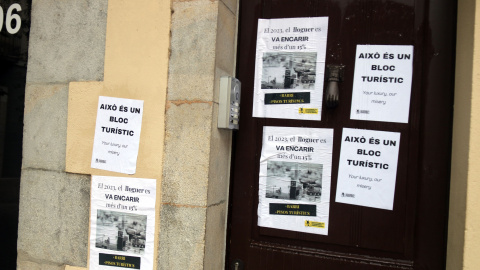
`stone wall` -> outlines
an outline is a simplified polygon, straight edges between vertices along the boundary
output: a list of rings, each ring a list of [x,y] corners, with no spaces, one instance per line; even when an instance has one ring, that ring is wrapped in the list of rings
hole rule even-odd
[[[480,153],[477,149],[479,144],[480,122],[477,118],[480,112],[479,92],[480,84],[480,74],[479,70],[480,64],[480,34],[480,4],[478,0],[458,1],[456,63],[454,109],[451,174],[450,201],[448,231],[447,260],[446,270],[463,269],[476,269],[480,263],[480,259],[478,255],[480,248],[480,230],[478,226],[480,219],[480,202],[478,195],[480,188],[480,170],[478,164],[480,160]]]
[[[226,226],[230,165],[231,141],[232,131],[217,129],[218,91],[220,77],[234,74],[235,63],[236,23],[237,0],[219,1],[202,0],[198,1],[172,1],[172,16],[168,87],[167,92],[164,174],[162,184],[162,201],[160,231],[159,269],[224,269]]]
[[[67,126],[67,113],[68,85],[70,81],[98,81],[103,79],[103,72],[107,11],[107,0],[85,1],[74,0],[58,1],[53,0],[39,1],[32,2],[31,24],[25,105],[23,154],[20,198],[17,269],[62,269],[64,264],[87,266],[87,252],[90,181],[89,175],[70,174],[65,172],[65,149]]]
[[[23,159],[21,183],[18,251],[17,265],[19,269],[64,269],[66,265],[87,267],[90,187],[90,178],[88,174],[66,172],[66,167],[74,168],[75,157],[66,156],[67,121],[69,87],[92,86],[106,85],[107,90],[125,86],[133,81],[124,82],[116,60],[127,55],[131,64],[140,64],[145,60],[133,51],[118,54],[118,44],[117,39],[124,23],[133,23],[128,17],[117,25],[109,19],[110,40],[106,34],[108,1],[75,1],[33,0],[25,108]],[[171,27],[170,56],[168,63],[168,83],[166,100],[155,100],[165,103],[165,133],[163,168],[161,183],[160,206],[157,269],[223,269],[224,264],[232,131],[217,129],[217,122],[219,81],[221,76],[234,75],[237,14],[237,0],[214,1],[208,0],[190,1],[178,0],[171,3],[172,19],[157,25],[147,25],[153,30],[163,27]],[[144,72],[134,87],[144,88],[159,78]],[[128,3],[115,0],[116,17],[120,6]],[[144,43],[148,49],[158,48],[157,44]]]

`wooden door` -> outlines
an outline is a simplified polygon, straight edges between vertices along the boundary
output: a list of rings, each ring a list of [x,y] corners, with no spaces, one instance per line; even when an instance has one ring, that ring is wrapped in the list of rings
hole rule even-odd
[[[240,16],[237,76],[242,83],[240,130],[234,134],[234,145],[229,216],[226,267],[242,269],[441,269],[445,268],[449,178],[453,100],[454,52],[456,13],[456,1],[444,0],[433,1],[421,0],[246,0],[240,2]],[[259,18],[329,17],[326,64],[345,64],[344,80],[340,85],[340,103],[334,110],[326,108],[324,99],[321,121],[311,121],[252,117],[257,22]],[[262,149],[263,126],[331,128],[334,132],[330,198],[329,231],[327,236],[261,227],[257,226],[257,216],[259,176],[259,160]],[[408,123],[397,123],[351,120],[350,115],[356,48],[357,44],[414,45],[413,78]],[[397,132],[401,133],[393,211],[339,203],[335,202],[342,128],[351,128]]]

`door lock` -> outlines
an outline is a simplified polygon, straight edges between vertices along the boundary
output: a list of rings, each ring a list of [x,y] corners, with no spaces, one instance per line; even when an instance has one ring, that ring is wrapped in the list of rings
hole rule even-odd
[[[327,65],[326,73],[327,77],[326,101],[326,105],[328,108],[332,108],[336,107],[339,103],[339,88],[338,83],[343,81],[344,73],[344,65]]]

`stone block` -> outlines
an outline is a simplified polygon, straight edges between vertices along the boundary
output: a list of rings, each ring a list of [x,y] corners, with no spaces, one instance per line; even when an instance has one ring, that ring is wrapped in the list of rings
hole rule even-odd
[[[19,261],[34,261],[43,260],[42,263],[49,264],[65,264],[81,266],[86,266],[87,261],[90,193],[90,176],[42,170],[29,169],[22,171],[20,197],[19,222],[17,248]]]
[[[38,168],[50,170],[63,171],[65,167],[66,138],[67,118],[67,108],[68,94],[67,85],[61,84],[27,84],[25,98],[24,132],[23,139],[23,168]]]
[[[173,205],[163,204],[161,208],[160,237],[159,241],[158,262],[157,269],[161,270],[180,269],[204,269],[203,265],[205,242],[204,238],[205,234],[206,209],[202,207],[186,207]]]
[[[223,269],[225,264],[226,236],[227,201],[223,203],[211,206],[207,208],[206,234],[205,239],[205,248],[204,269]]]
[[[87,268],[83,267],[79,267],[67,265],[65,265],[65,270],[88,270]]]
[[[221,2],[223,2],[233,15],[237,13],[238,3],[239,0],[221,0]]]
[[[231,157],[232,139],[232,131],[227,129],[218,129],[217,126],[218,104],[214,104],[214,112],[212,124],[210,147],[210,154],[208,190],[208,194],[207,201],[208,205],[215,204],[227,200],[229,189],[229,182]]]
[[[207,196],[211,126],[212,120],[212,103],[181,103],[176,105],[170,102],[167,109],[166,122],[165,147],[164,158],[164,167],[162,185],[162,192],[163,202],[191,205],[206,206]]]
[[[31,27],[30,31],[27,82],[61,82],[95,80],[103,80],[103,74],[107,10],[107,0],[68,0],[64,1],[47,0],[43,1],[33,1],[31,15]]]
[[[219,68],[225,71],[230,75],[233,75],[235,67],[235,57],[236,41],[235,37],[236,33],[236,18],[234,14],[223,4],[219,4],[218,9],[217,31],[216,44],[216,53],[215,57],[216,63],[216,68]]]
[[[170,42],[171,53],[169,63],[169,72],[167,100],[193,100],[212,101],[213,97],[212,91],[214,80],[215,52],[216,40],[218,5],[218,1],[203,1],[173,2],[173,9],[171,31],[171,44]]]
[[[17,261],[17,270],[64,270],[65,268],[63,265],[47,264],[35,262],[27,261]]]

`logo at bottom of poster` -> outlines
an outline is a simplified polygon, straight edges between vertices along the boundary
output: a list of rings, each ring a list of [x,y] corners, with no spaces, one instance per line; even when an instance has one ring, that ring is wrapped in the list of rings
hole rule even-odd
[[[325,224],[324,222],[320,222],[305,220],[305,227],[310,227],[321,228],[325,228]]]
[[[318,108],[299,108],[299,114],[318,114],[319,112]]]

